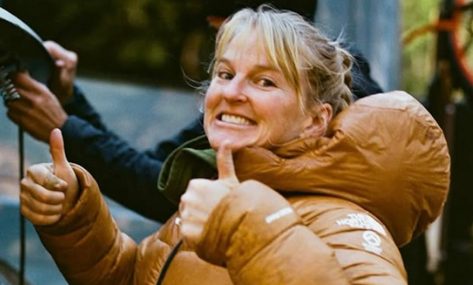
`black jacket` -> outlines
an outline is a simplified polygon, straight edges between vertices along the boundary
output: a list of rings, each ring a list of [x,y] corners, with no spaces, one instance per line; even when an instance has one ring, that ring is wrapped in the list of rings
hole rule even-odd
[[[166,157],[173,149],[189,139],[203,134],[202,121],[196,120],[180,131],[178,135],[173,138],[157,144],[155,148],[145,151],[139,151],[135,149],[127,142],[106,127],[97,111],[91,105],[77,86],[74,91],[74,100],[67,104],[65,108],[69,116],[62,128],[66,151],[69,161],[77,163],[88,169],[98,182],[103,193],[117,202],[149,218],[162,222],[168,219],[177,209],[156,190],[157,179],[163,162]]]

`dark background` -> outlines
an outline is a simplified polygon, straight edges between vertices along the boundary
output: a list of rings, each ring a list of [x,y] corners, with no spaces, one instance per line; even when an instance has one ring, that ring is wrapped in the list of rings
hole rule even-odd
[[[62,1],[56,0],[5,0],[0,2],[4,8],[25,22],[44,40],[54,40],[68,49],[75,51],[80,55],[79,73],[86,76],[125,79],[130,81],[154,84],[161,86],[187,86],[186,79],[199,81],[207,78],[206,69],[210,59],[210,52],[213,48],[215,29],[209,26],[206,20],[207,16],[227,16],[242,7],[250,6],[255,7],[266,1],[169,0],[107,0],[95,1],[73,0]],[[312,20],[315,12],[316,0],[289,1],[279,0],[272,2],[275,7],[294,10]]]

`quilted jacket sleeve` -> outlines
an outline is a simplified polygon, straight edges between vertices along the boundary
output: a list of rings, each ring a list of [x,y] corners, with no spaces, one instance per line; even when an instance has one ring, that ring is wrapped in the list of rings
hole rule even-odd
[[[268,187],[256,181],[247,181],[226,197],[222,201],[212,213],[204,231],[204,235],[198,246],[197,253],[201,258],[217,265],[226,266],[234,284],[333,284],[340,285],[349,283],[332,250],[306,227],[302,225],[299,217],[284,198]]]
[[[82,189],[81,195],[76,205],[56,224],[49,226],[37,226],[36,228],[43,243],[50,253],[69,284],[132,284],[137,246],[129,237],[121,233],[113,220],[93,178],[81,167],[74,165],[73,167]]]

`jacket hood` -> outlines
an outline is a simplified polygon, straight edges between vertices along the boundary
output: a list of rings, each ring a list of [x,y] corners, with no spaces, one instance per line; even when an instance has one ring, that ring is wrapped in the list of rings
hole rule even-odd
[[[446,141],[441,129],[430,114],[415,98],[404,92],[396,91],[366,97],[357,101],[334,118],[325,137],[296,140],[270,150],[256,147],[243,149],[235,155],[235,167],[240,180],[255,179],[281,192],[309,193],[333,196],[355,203],[377,216],[388,228],[398,246],[402,246],[426,229],[440,214],[447,197],[450,175],[450,159]]]

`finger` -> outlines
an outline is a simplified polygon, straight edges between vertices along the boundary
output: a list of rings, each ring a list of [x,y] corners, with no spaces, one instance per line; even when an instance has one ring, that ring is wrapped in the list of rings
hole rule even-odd
[[[64,48],[60,45],[53,41],[45,41],[44,44],[45,47],[48,51],[53,59],[56,61],[56,65],[61,65],[61,63],[67,67],[70,67],[70,63],[71,64],[78,60],[77,59],[77,54]]]
[[[15,103],[19,101],[24,104],[26,103],[32,105],[37,104],[43,100],[48,96],[52,96],[51,91],[42,83],[38,81],[33,78],[26,72],[20,72],[15,74],[12,78],[13,83],[17,91],[20,95],[20,100],[15,100]]]
[[[28,114],[29,110],[31,110],[31,108],[32,104],[22,96],[21,95],[20,99],[7,102],[7,115],[10,120],[18,124],[23,125],[25,125],[23,123]]]
[[[60,204],[64,203],[65,196],[64,194],[65,186],[64,189],[59,189],[52,191],[36,183],[30,179],[26,178],[21,181],[20,185],[21,189],[21,194],[27,195],[32,198],[42,203],[53,205]]]
[[[204,224],[207,220],[208,216],[207,212],[202,210],[197,207],[192,207],[192,209],[189,209],[190,205],[187,207],[183,207],[182,211],[179,213],[179,217],[180,217],[182,222],[190,223],[194,222],[195,223],[199,223]]]
[[[25,91],[21,89],[17,89],[18,93],[20,94],[20,98],[16,100],[12,100],[7,102],[6,106],[7,106],[8,110],[12,110],[24,113],[26,113],[31,109],[33,105],[31,92]]]
[[[198,243],[199,240],[203,230],[202,225],[191,222],[187,221],[187,222],[182,221],[182,222],[179,228],[180,228],[180,232],[186,245],[186,247],[191,249],[195,248]]]
[[[21,205],[20,209],[23,216],[29,220],[32,224],[37,225],[50,225],[57,222],[61,217],[61,215],[46,215],[38,214],[34,212],[26,206],[22,205]]]
[[[56,67],[60,68],[65,67],[66,67],[66,62],[64,60],[60,59],[59,59],[55,61]]]
[[[43,215],[57,215],[62,214],[63,208],[63,204],[52,204],[44,203],[40,201],[35,199],[31,196],[30,196],[28,192],[21,192],[20,194],[21,204],[26,206],[27,207],[33,212]]]
[[[57,60],[59,59],[63,59],[66,55],[66,50],[61,46],[55,42],[53,41],[45,41],[44,44],[45,47],[53,59]]]
[[[238,183],[238,179],[236,175],[233,159],[232,151],[227,143],[222,143],[219,148],[217,154],[217,166],[218,170],[219,180],[225,180],[231,183]]]
[[[40,88],[41,84],[29,75],[29,73],[25,71],[26,72],[20,72],[14,73],[16,74],[12,76],[12,81],[15,86],[16,90],[22,95],[20,96],[30,98],[36,93],[34,92],[27,92],[29,91],[36,90]]]
[[[202,203],[202,197],[208,195],[208,190],[211,186],[214,181],[211,181],[207,179],[203,179],[197,178],[199,179],[190,179],[189,183],[185,193],[180,197],[179,212],[182,213],[186,209],[190,208],[197,209],[204,212],[207,207],[206,203]]]
[[[36,183],[45,188],[54,191],[64,191],[67,187],[67,183],[55,175],[54,174],[54,169],[50,163],[42,163],[33,165],[27,169],[26,176],[27,178],[31,179],[32,183]],[[27,183],[29,179],[25,179],[25,183]]]

